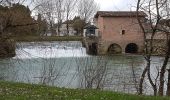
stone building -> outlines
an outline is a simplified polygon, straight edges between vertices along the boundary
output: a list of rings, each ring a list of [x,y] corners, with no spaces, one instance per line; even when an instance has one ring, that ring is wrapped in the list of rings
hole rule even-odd
[[[109,53],[113,54],[122,53],[140,53],[143,51],[144,43],[143,34],[137,20],[136,16],[137,12],[135,11],[98,11],[95,16],[94,19],[94,23],[98,28],[98,40],[96,41],[97,49],[97,53],[100,54],[105,54]],[[141,20],[145,20],[146,14],[143,12],[139,12],[139,17],[140,15]]]

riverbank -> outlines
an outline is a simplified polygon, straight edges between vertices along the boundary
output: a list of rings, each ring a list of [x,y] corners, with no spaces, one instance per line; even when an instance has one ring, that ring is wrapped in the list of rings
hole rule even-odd
[[[11,37],[18,42],[35,42],[38,41],[36,42],[43,41],[82,41],[82,37],[78,36],[24,36],[20,37]]]
[[[0,81],[0,100],[170,100],[170,98],[166,97],[161,97],[143,96],[134,95],[119,93],[104,91],[95,90],[79,89],[71,89],[52,87],[40,85],[33,85],[22,83],[16,83]]]
[[[0,58],[4,58],[13,57],[16,55],[15,50],[15,46],[16,44],[14,40],[10,38],[2,37],[0,37]]]

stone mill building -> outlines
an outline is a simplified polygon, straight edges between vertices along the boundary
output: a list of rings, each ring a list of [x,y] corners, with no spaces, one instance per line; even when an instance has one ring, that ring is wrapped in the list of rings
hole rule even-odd
[[[88,52],[92,51],[92,53],[101,54],[106,54],[129,53],[140,53],[143,51],[144,43],[143,34],[141,30],[136,17],[137,13],[136,11],[98,11],[94,17],[94,25],[92,25],[85,27],[84,35],[87,51]],[[145,20],[146,14],[142,12],[139,12],[139,15],[142,20]]]

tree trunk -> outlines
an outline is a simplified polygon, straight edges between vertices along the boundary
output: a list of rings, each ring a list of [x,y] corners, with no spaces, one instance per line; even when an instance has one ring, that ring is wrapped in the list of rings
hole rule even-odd
[[[169,56],[170,55],[166,55],[163,66],[162,66],[160,74],[160,80],[159,93],[160,96],[163,96],[164,86],[164,78],[165,74],[164,76],[166,68],[168,62]]]
[[[164,79],[166,68],[168,63],[170,52],[170,42],[169,38],[167,42],[167,46],[168,50],[167,48],[165,59],[161,69],[160,76],[160,80],[159,93],[160,96],[163,96],[164,86]]]
[[[143,93],[143,84],[147,70],[147,65],[145,69],[144,69],[140,79],[139,88],[139,93],[137,94],[142,95]]]
[[[67,32],[66,36],[69,36],[69,23],[67,21],[66,29],[67,27]]]
[[[67,14],[67,18],[66,22],[67,20],[66,26],[67,34],[65,35],[69,36],[69,23],[68,12]]]
[[[149,81],[154,91],[154,96],[158,95],[157,94],[157,88],[156,83],[154,84],[152,79],[150,75],[151,75],[150,72],[150,60],[148,60],[147,63],[147,73]]]
[[[168,77],[167,90],[166,95],[169,96],[170,96],[170,69],[168,69]]]

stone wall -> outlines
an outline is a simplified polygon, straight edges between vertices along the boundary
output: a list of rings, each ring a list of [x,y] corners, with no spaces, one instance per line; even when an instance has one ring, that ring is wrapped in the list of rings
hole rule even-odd
[[[138,51],[136,52],[141,53],[142,53],[144,48],[144,45],[141,45],[139,42],[139,44],[134,42],[120,43],[121,42],[109,41],[100,41],[98,45],[98,54],[104,55],[102,54],[107,54],[108,52],[109,47],[113,44],[116,44],[120,46],[121,48],[122,53],[124,54],[125,53],[125,49],[127,45],[131,43],[135,43],[138,47]]]

